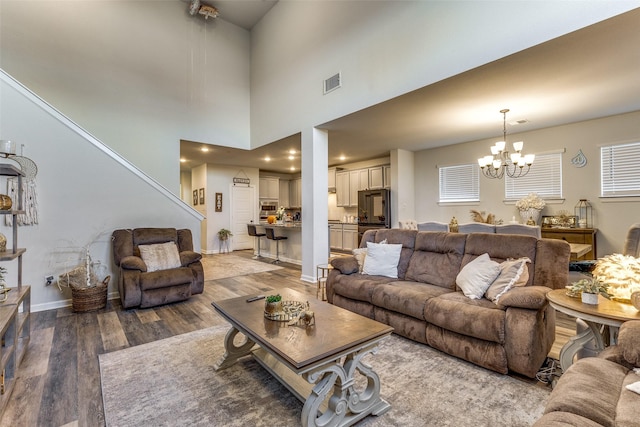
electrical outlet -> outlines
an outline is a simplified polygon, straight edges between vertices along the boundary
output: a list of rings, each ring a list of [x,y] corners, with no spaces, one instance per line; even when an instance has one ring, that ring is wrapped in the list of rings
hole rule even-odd
[[[44,277],[45,282],[45,286],[48,286],[52,284],[54,280],[54,276],[53,275],[49,275]]]

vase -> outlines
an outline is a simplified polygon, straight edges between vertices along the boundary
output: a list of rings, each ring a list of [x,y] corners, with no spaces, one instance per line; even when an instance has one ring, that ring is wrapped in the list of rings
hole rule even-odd
[[[527,224],[527,223],[530,219],[534,222],[533,226],[537,224],[540,217],[541,211],[541,210],[533,208],[529,208],[529,209],[519,211],[522,221],[523,224]]]
[[[266,314],[272,315],[281,311],[282,311],[282,301],[272,302],[266,302],[265,300],[265,306],[264,310]]]
[[[582,292],[581,296],[582,302],[586,304],[597,305],[598,303],[598,294],[597,294]]]

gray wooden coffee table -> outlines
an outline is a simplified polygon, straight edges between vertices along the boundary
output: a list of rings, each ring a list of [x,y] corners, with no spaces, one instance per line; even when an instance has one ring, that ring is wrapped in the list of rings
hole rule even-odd
[[[215,366],[216,370],[223,369],[234,364],[242,356],[253,355],[258,362],[304,403],[301,417],[303,426],[349,426],[369,415],[382,415],[390,409],[390,405],[380,397],[380,378],[363,359],[366,355],[377,352],[379,342],[393,331],[391,327],[324,302],[313,299],[299,292],[286,288],[268,292],[282,295],[284,301],[309,302],[315,314],[315,325],[289,325],[285,322],[269,320],[264,317],[264,300],[246,302],[248,296],[212,302],[213,307],[232,325],[225,338],[225,354]],[[356,385],[356,380],[364,378],[366,384],[362,387]],[[240,339],[235,339],[239,333],[245,336]]]

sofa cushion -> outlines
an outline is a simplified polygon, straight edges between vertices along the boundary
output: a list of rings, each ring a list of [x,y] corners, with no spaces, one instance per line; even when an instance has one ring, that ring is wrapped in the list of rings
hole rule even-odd
[[[469,299],[460,292],[450,292],[434,298],[427,300],[425,304],[424,317],[427,322],[462,335],[503,344],[505,340],[505,311],[490,301],[483,298],[475,300]]]
[[[402,244],[379,244],[367,242],[367,252],[362,270],[362,274],[373,275],[379,275],[394,278],[398,278],[398,264],[402,248]]]
[[[525,286],[528,280],[529,276],[527,265],[531,260],[527,257],[518,259],[505,261],[500,264],[500,274],[489,287],[485,293],[485,297],[493,302],[497,303],[500,297],[514,287],[518,287]]]
[[[375,235],[375,243],[379,243],[386,239],[388,244],[402,244],[402,248],[398,265],[398,277],[404,281],[409,262],[413,253],[417,230],[384,229],[378,229]]]
[[[176,285],[191,284],[194,279],[193,271],[187,267],[180,267],[175,269],[165,270],[159,270],[157,271],[144,273],[140,275],[140,288],[144,291],[152,289],[155,289],[171,287]]]
[[[482,298],[484,294],[500,273],[500,264],[490,259],[488,254],[484,253],[476,258],[461,269],[456,278],[456,284],[463,292],[466,297],[473,299],[478,299]]]
[[[394,281],[389,283],[383,284],[374,288],[372,296],[372,302],[375,306],[413,317],[424,321],[424,310],[426,301],[431,298],[447,293],[452,291],[436,286],[410,281]]]
[[[142,259],[146,265],[148,272],[177,268],[182,266],[177,246],[174,242],[166,242],[161,244],[139,245],[140,254]]]
[[[335,275],[335,281],[330,285],[334,294],[343,296],[353,300],[364,301],[370,303],[372,302],[372,294],[375,287],[395,280],[390,278],[381,276],[371,276],[359,274],[351,274],[349,275]]]
[[[465,249],[466,235],[457,233],[435,232],[419,232],[416,236],[414,250],[409,263],[405,278],[411,280],[439,286],[451,290],[455,290],[455,280],[460,268]]]
[[[589,357],[580,360],[570,366],[562,376],[553,390],[545,409],[545,413],[554,412],[567,412],[579,415],[592,420],[604,426],[616,427],[616,413],[618,409],[618,402],[624,382],[629,370],[618,364],[602,359],[594,357]]]

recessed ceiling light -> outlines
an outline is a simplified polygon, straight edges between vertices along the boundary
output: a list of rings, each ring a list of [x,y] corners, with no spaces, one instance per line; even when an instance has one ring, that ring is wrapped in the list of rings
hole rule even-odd
[[[268,156],[267,156],[263,159],[267,162],[271,161],[271,158]]]
[[[201,149],[202,152],[208,152],[209,150],[209,148],[208,147],[204,147],[204,145]]]
[[[294,154],[296,154],[296,150],[292,149],[288,151],[290,152],[289,153],[293,155]]]
[[[293,155],[289,155],[288,158],[290,160],[294,160],[294,156]]]
[[[290,169],[291,171],[295,171],[295,167],[293,166],[291,166]]]
[[[180,158],[180,162],[183,163],[187,161],[185,158]]]
[[[346,156],[342,155],[339,157],[339,160],[343,161],[346,160]]]

